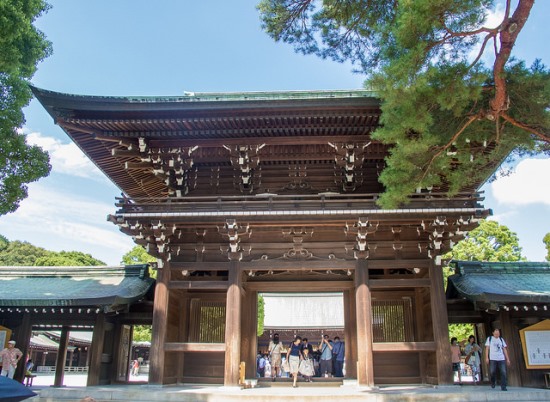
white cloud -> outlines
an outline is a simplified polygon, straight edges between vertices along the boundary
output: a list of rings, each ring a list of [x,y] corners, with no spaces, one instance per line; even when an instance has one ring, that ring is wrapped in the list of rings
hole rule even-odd
[[[91,178],[98,180],[105,180],[104,176],[101,172],[84,154],[73,142],[68,143],[64,143],[57,139],[52,137],[45,136],[37,132],[29,132],[26,137],[27,144],[36,145],[49,153],[53,172],[61,173],[78,177]]]
[[[483,26],[487,28],[494,28],[500,25],[503,20],[505,11],[504,4],[498,3],[494,9],[488,9],[487,12],[485,22]],[[483,56],[482,56],[481,60],[488,65],[492,64],[494,59],[493,42],[489,41],[486,45]],[[473,62],[476,58],[480,52],[482,43],[483,43],[484,35],[480,35],[480,40],[471,50],[469,55],[469,59]]]
[[[115,225],[106,221],[107,215],[114,212],[115,208],[113,205],[78,196],[73,193],[60,191],[49,186],[46,180],[29,185],[29,197],[23,201],[17,211],[0,218],[1,233],[10,240],[16,240],[27,241],[33,244],[53,251],[68,250],[82,251],[111,265],[119,264],[122,255],[131,249],[134,245],[130,237],[121,233]]]
[[[498,204],[525,205],[538,203],[550,205],[550,175],[546,174],[550,171],[550,158],[548,159],[526,159],[518,163],[514,173],[506,177],[500,178],[491,184],[493,195]]]

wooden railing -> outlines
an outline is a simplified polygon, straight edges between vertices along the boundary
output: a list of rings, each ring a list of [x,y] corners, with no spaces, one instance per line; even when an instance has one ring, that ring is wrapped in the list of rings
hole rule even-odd
[[[116,197],[116,206],[120,208],[119,213],[146,212],[150,213],[155,212],[201,212],[246,211],[270,211],[307,210],[312,209],[330,211],[349,209],[381,209],[375,204],[379,194],[354,194],[321,193],[310,195],[293,195],[261,194],[250,196],[211,196],[195,197],[191,196],[181,197],[154,198],[148,197],[134,198]],[[434,193],[421,193],[410,196],[410,203],[403,208],[409,210],[431,208],[480,208],[479,202],[483,200],[482,193],[460,193],[450,198],[446,194]]]
[[[70,373],[87,373],[88,371],[88,367],[86,366],[76,366],[70,367],[66,366],[64,369],[65,372]],[[37,366],[37,370],[35,370],[39,373],[54,373],[56,369],[56,366]]]

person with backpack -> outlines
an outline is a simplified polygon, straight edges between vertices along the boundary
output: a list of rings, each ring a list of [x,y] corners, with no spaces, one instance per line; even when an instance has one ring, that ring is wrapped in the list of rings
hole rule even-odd
[[[485,345],[485,360],[489,367],[491,388],[495,388],[496,384],[496,372],[498,367],[500,374],[500,383],[502,391],[507,391],[507,366],[511,365],[506,343],[500,335],[500,330],[496,328],[492,331],[492,335],[487,338]]]
[[[271,361],[270,360],[271,367],[271,371],[272,381],[275,381],[276,378],[281,375],[282,356],[283,346],[279,339],[279,334],[275,333],[272,340],[269,344],[268,351]]]

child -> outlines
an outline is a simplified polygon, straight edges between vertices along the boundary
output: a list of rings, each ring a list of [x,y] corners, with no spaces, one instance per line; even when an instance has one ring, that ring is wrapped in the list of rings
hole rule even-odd
[[[314,362],[312,357],[309,353],[309,350],[305,347],[302,351],[303,355],[303,359],[300,363],[299,370],[300,374],[302,374],[308,383],[312,381],[311,377],[314,376],[315,372],[314,367]]]
[[[461,364],[460,366],[461,358],[461,350],[456,337],[451,338],[451,344],[450,348],[451,352],[451,357],[453,372],[456,372],[458,375],[458,380],[460,385],[462,385],[461,376]]]

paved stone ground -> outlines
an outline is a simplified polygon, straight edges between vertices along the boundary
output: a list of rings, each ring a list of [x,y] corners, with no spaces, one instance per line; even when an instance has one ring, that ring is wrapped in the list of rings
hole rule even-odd
[[[323,402],[346,401],[357,402],[440,402],[485,401],[550,401],[550,390],[509,387],[506,393],[497,388],[493,389],[486,385],[444,386],[440,387],[422,386],[390,386],[371,389],[362,389],[352,385],[337,387],[316,387],[306,383],[300,383],[297,389],[282,386],[267,388],[257,388],[245,389],[203,385],[168,386],[162,387],[136,383],[137,384],[85,387],[86,374],[66,374],[64,378],[65,387],[53,389],[53,375],[40,375],[35,378],[33,390],[41,395],[27,400],[31,402],[77,402],[85,396],[92,396],[99,402],[120,402],[124,401],[141,402],[177,401],[194,402],[198,401],[217,402],[261,402],[265,401],[290,402],[306,401]],[[139,377],[132,379],[140,381]]]

